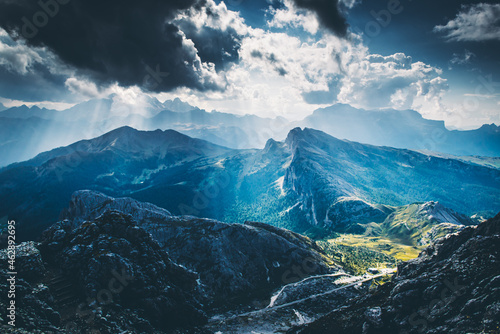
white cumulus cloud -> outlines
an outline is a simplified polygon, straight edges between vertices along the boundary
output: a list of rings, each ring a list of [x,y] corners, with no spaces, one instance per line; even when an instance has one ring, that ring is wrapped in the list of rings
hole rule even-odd
[[[455,18],[444,25],[439,25],[434,28],[434,31],[438,33],[444,33],[445,38],[450,41],[475,41],[500,40],[500,4],[495,4],[482,3],[470,6],[462,6],[462,10]]]

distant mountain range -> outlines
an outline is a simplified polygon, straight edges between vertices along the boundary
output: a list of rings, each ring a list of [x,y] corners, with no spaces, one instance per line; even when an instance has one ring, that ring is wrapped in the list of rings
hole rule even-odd
[[[84,139],[91,139],[123,126],[130,126],[142,130],[173,129],[188,135],[233,148],[261,148],[271,136],[285,137],[290,125],[288,121],[282,118],[270,119],[250,115],[242,116],[224,113],[203,111],[177,99],[160,102],[152,97],[138,110],[121,104],[112,95],[110,98],[88,101],[62,111],[23,106],[11,108],[0,112],[0,167],[32,158],[40,153]],[[271,124],[275,124],[273,131],[269,130]]]
[[[374,145],[448,153],[456,155],[467,155],[500,156],[500,127],[494,124],[484,125],[479,129],[467,131],[447,130],[443,121],[439,121],[424,119],[418,112],[411,110],[396,110],[392,109],[380,110],[370,110],[358,109],[342,104],[337,104],[330,107],[316,110],[313,114],[304,119],[301,125],[323,131],[336,137]]]
[[[469,131],[450,131],[445,128],[444,122],[424,119],[418,112],[410,110],[364,110],[341,104],[317,110],[302,121],[292,122],[280,117],[272,119],[249,115],[243,116],[213,111],[209,112],[190,105],[178,99],[168,100],[162,103],[154,98],[148,98],[138,107],[125,104],[112,94],[109,98],[91,100],[62,111],[23,106],[0,110],[0,167],[29,159],[40,153],[84,139],[90,139],[96,137],[122,126],[129,126],[142,130],[173,129],[192,137],[207,140],[219,145],[238,149],[262,148],[270,137],[282,141],[291,129],[298,127],[308,127],[318,129],[338,138],[375,145],[460,155],[500,157],[500,128],[493,124]]]
[[[175,215],[189,215],[212,218],[228,222],[259,221],[273,225],[311,234],[324,231],[358,233],[399,233],[401,239],[410,238],[409,243],[418,243],[438,223],[471,224],[467,218],[449,211],[445,207],[470,215],[491,216],[500,209],[500,170],[460,160],[437,157],[407,150],[367,145],[334,138],[321,131],[298,128],[291,130],[284,142],[269,140],[264,149],[239,150],[226,148],[203,140],[191,138],[172,130],[147,132],[123,127],[91,140],[87,140],[40,154],[33,159],[0,169],[0,216],[8,216],[17,220],[20,225],[19,233],[26,233],[26,237],[35,237],[52,221],[56,220],[74,192],[83,189],[98,191],[114,197],[128,197],[158,205]],[[412,202],[440,201],[435,214],[422,214],[433,225],[416,227],[422,233],[414,235],[400,230],[398,217],[403,214],[400,207]]]

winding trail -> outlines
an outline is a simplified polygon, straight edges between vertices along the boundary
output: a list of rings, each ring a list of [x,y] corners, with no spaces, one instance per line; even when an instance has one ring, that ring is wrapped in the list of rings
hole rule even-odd
[[[239,317],[243,317],[248,316],[265,313],[266,312],[283,308],[298,304],[308,300],[310,300],[333,293],[337,291],[341,290],[363,283],[367,282],[380,277],[386,276],[395,271],[384,271],[383,273],[365,278],[343,286],[336,288],[330,290],[322,293],[316,294],[297,300],[287,303],[276,306],[272,306],[278,297],[283,291],[287,286],[297,284],[304,281],[310,279],[323,277],[348,276],[352,276],[344,273],[340,273],[327,275],[322,275],[309,277],[301,281],[296,283],[292,283],[285,286],[279,291],[274,300],[272,298],[270,305],[265,308],[258,310],[244,313],[236,315],[223,319],[212,319],[208,322],[214,322],[225,321],[235,319]]]
[[[327,277],[349,276],[353,276],[345,273],[337,273],[335,274],[330,274],[311,276],[306,278],[298,282],[291,283],[286,285],[282,287],[280,291],[271,298],[270,303],[266,308],[270,308],[274,307],[274,303],[287,287],[292,286],[296,286],[306,281],[313,279]]]

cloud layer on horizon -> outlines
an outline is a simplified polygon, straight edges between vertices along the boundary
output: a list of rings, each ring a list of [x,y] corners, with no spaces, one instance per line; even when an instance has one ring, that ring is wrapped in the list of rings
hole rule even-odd
[[[0,25],[10,30],[10,36],[0,27],[0,75],[9,80],[0,79],[0,91],[4,98],[28,101],[53,101],[74,102],[116,94],[132,102],[146,99],[145,93],[162,99],[178,97],[204,109],[238,113],[249,113],[269,117],[284,116],[293,120],[302,118],[316,108],[339,102],[368,109],[384,108],[415,109],[430,118],[445,119],[455,110],[442,102],[449,89],[448,81],[438,66],[418,60],[402,52],[379,54],[370,52],[360,36],[348,30],[342,13],[359,1],[332,2],[336,8],[328,7],[325,1],[274,0],[271,6],[261,8],[267,24],[256,27],[249,24],[241,11],[229,10],[224,2],[211,0],[170,1],[167,5],[158,5],[156,0],[142,8],[139,2],[130,2],[130,8],[124,9],[125,3],[114,0],[106,3],[105,9],[97,14],[91,14],[99,4],[95,1],[72,0],[66,5],[61,5],[59,13],[32,39],[12,38],[21,27],[16,19],[3,20],[0,13]],[[40,9],[33,0],[0,0],[0,5],[21,16]],[[67,31],[61,36],[45,36],[71,18],[78,24],[86,22],[90,26]],[[73,34],[83,38],[82,45],[72,40],[67,45],[64,39]],[[328,19],[336,21],[330,23],[319,12],[334,12]],[[153,11],[152,18],[144,19]]]

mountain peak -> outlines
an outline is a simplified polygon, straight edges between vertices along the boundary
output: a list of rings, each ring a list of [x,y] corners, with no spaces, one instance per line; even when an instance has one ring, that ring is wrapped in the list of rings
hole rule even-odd
[[[173,138],[181,140],[188,140],[192,138],[179,132],[175,130],[169,129],[165,130],[157,129],[153,131],[148,131],[138,130],[132,127],[128,126],[122,126],[105,134],[97,138],[110,137],[116,138],[124,136],[127,137],[136,135],[155,138],[161,137],[168,138]]]
[[[178,112],[182,113],[187,112],[194,110],[199,110],[199,108],[193,106],[188,103],[183,101],[177,97],[173,100],[167,100],[163,103],[163,107],[171,111]]]
[[[121,155],[141,156],[150,158],[155,156],[162,159],[167,155],[175,153],[178,157],[192,157],[206,155],[213,155],[220,154],[231,149],[211,143],[204,140],[193,138],[173,130],[169,130],[141,131],[128,126],[123,126],[96,138],[80,141],[68,146],[41,153],[34,158],[23,163],[25,164],[37,166],[55,158],[67,156],[78,152],[86,154],[97,154],[112,151]]]
[[[206,149],[213,150],[226,149],[210,143],[203,140],[195,139],[171,129],[163,130],[158,129],[154,131],[143,131],[127,126],[123,126],[105,134],[100,137],[90,140],[91,147],[103,150],[110,148],[117,149],[131,153],[136,152],[146,153],[158,149],[163,152],[165,149],[182,148],[189,150],[202,150]]]
[[[322,131],[321,131],[306,127],[302,129],[298,127],[291,130],[286,138],[285,143],[289,148],[293,149],[297,147],[302,142],[306,142],[314,145],[318,144],[322,146],[327,143],[336,145],[340,143],[347,143]]]
[[[43,110],[36,105],[28,106],[24,104],[23,105],[15,107],[12,108],[14,109],[21,110],[25,110],[36,111]]]
[[[266,143],[265,148],[264,146],[264,151],[267,152],[272,150],[277,147],[278,143],[272,138],[270,138]]]
[[[277,151],[283,148],[285,144],[283,142],[279,142],[271,138],[267,141],[265,146],[263,150],[263,154],[268,154],[268,153],[272,154],[276,154]]]
[[[325,108],[320,109],[318,110],[338,111],[345,112],[360,111],[364,111],[363,109],[359,109],[352,106],[348,104],[341,103],[337,103],[335,104]]]
[[[294,148],[301,139],[303,139],[303,135],[304,136],[302,128],[298,127],[296,127],[289,132],[285,141],[285,143],[288,147],[293,148]]]
[[[125,135],[129,135],[133,133],[137,133],[140,131],[136,129],[129,126],[123,126],[118,128],[117,128],[103,135],[102,137],[107,136],[111,136],[115,137]]]
[[[482,130],[488,132],[495,133],[500,132],[500,127],[493,123],[489,124],[485,124],[480,127],[479,130]]]

